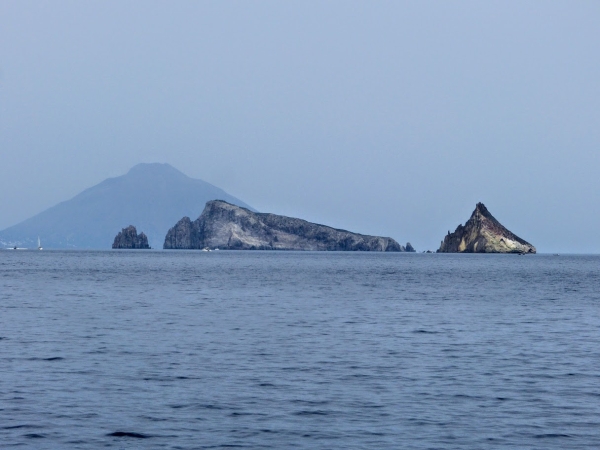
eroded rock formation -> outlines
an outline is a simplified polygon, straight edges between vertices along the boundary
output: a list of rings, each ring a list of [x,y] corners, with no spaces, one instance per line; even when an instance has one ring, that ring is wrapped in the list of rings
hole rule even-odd
[[[184,217],[167,233],[163,249],[199,249],[266,250],[353,251],[364,251],[401,252],[406,250],[392,238],[363,235],[308,222],[300,219],[265,213],[258,213],[218,200],[207,202],[204,210],[197,220],[191,221],[189,217]]]
[[[143,232],[138,235],[137,233],[136,226],[131,225],[126,228],[123,228],[121,232],[118,233],[114,240],[112,247],[114,249],[150,249],[148,242],[147,236]]]
[[[536,253],[535,247],[529,243],[517,236],[507,229],[496,220],[487,209],[483,203],[478,203],[469,220],[464,225],[459,225],[453,234],[449,232],[442,242],[438,252],[443,253]]]

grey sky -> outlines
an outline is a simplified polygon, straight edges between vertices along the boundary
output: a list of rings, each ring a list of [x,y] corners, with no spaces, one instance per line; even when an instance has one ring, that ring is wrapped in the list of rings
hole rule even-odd
[[[146,1],[34,2],[4,0],[0,7],[0,229],[14,224],[140,162],[168,162],[185,173],[217,185],[262,211],[291,215],[359,232],[391,236],[403,243],[409,239],[418,250],[436,249],[444,234],[468,218],[477,201],[482,201],[504,225],[545,252],[600,252],[598,193],[600,182],[600,1],[431,2],[277,1],[150,2]]]

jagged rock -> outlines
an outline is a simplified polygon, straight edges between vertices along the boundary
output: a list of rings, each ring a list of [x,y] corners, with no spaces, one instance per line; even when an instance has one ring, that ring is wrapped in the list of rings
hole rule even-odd
[[[198,219],[192,222],[187,216],[182,219],[166,234],[163,249],[197,249],[212,248],[239,250],[282,250],[371,251],[402,252],[406,249],[391,238],[362,235],[309,222],[300,219],[264,213],[256,213],[220,200],[208,201],[204,210]]]
[[[453,233],[448,232],[437,252],[444,253],[536,253],[535,247],[517,236],[507,229],[496,220],[487,209],[483,203],[477,203],[476,207],[469,220],[464,225],[459,225]]]
[[[407,242],[406,246],[405,247],[405,251],[408,252],[416,252],[416,251],[412,245],[411,246],[410,242]]]
[[[112,247],[114,249],[150,249],[148,242],[147,236],[143,232],[138,235],[137,233],[136,226],[131,225],[126,228],[123,228],[121,232],[118,233],[114,240]]]

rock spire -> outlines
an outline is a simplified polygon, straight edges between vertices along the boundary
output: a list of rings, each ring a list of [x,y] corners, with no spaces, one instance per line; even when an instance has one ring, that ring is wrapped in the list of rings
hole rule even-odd
[[[459,225],[453,233],[448,232],[441,244],[437,252],[442,253],[536,253],[536,248],[526,241],[517,236],[507,229],[497,220],[492,215],[488,210],[483,203],[477,203],[476,207],[469,220],[464,225]]]
[[[131,225],[123,229],[118,233],[114,240],[112,247],[114,249],[150,249],[147,236],[143,232],[138,235],[137,233],[136,226]]]

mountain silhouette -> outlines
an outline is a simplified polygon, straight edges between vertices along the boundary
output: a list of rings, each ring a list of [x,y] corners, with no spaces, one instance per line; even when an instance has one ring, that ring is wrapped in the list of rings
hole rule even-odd
[[[199,179],[192,179],[168,164],[137,164],[126,175],[108,179],[82,192],[71,199],[60,203],[20,223],[0,232],[0,247],[16,245],[27,247],[37,247],[37,238],[40,237],[44,248],[110,249],[115,236],[122,228],[132,225],[147,235],[151,247],[161,249],[167,232],[183,215],[195,218],[200,215],[207,201],[219,199],[251,209],[248,205],[217,187]]]

